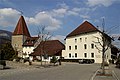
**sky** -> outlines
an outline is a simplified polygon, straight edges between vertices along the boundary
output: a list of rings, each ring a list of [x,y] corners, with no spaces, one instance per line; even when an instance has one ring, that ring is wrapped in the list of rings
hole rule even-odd
[[[34,36],[38,34],[38,28],[40,28],[42,26],[46,26],[46,30],[52,35],[53,35],[53,39],[57,39],[64,40],[65,36],[66,36],[81,24],[85,21],[89,21],[91,23],[95,26],[100,26],[97,28],[101,29],[103,28],[102,24],[104,18],[104,28],[107,34],[108,34],[113,37],[117,37],[120,36],[120,0],[0,0],[0,29],[5,30],[7,30],[13,32],[19,19],[21,15],[23,15],[26,21],[29,31],[32,36]],[[117,44],[116,42],[115,44]]]

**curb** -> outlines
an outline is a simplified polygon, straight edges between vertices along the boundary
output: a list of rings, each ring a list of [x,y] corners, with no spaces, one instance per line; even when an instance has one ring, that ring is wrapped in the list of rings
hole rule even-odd
[[[112,74],[115,79],[115,80],[119,80],[119,79],[114,71],[115,70],[112,70]]]
[[[95,77],[99,69],[97,69],[93,75],[90,79],[90,80],[94,80]]]

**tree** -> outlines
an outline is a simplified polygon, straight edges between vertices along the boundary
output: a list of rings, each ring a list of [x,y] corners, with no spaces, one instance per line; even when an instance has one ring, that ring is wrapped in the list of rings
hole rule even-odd
[[[40,54],[41,52],[40,56],[41,60],[41,66],[42,64],[42,57],[47,55],[46,50],[45,52],[45,47],[44,46],[46,41],[50,39],[52,36],[51,34],[50,36],[50,32],[46,31],[46,26],[40,26],[42,27],[38,28],[38,37],[40,38],[40,42],[39,40],[40,44],[42,42],[41,46],[40,50],[41,48],[40,52],[41,50]]]
[[[111,45],[111,39],[105,32],[104,27],[105,23],[104,22],[104,18],[103,21],[103,25],[102,23],[103,27],[103,31],[99,32],[102,34],[100,36],[102,37],[98,37],[94,36],[98,41],[97,42],[93,41],[95,43],[99,45],[101,47],[95,46],[98,50],[100,52],[102,52],[102,65],[101,63],[102,70],[102,74],[105,74],[105,54],[107,50],[108,50]]]
[[[55,65],[55,63],[59,60],[55,57],[57,56],[53,56],[50,62],[53,63],[54,63],[54,67]]]
[[[13,57],[15,54],[15,52],[13,48],[12,47],[11,43],[9,42],[10,43],[2,44],[0,49],[1,53],[1,55],[2,59],[6,60],[10,60],[14,58]]]

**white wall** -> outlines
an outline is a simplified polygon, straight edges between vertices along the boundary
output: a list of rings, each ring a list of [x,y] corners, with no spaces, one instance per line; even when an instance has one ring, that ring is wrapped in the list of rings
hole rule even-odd
[[[28,47],[23,47],[23,54],[26,53],[28,55],[23,55],[23,58],[29,57],[29,53],[30,54],[33,52],[34,48],[33,46],[26,46]]]
[[[97,32],[90,32],[92,33],[88,33],[82,34],[77,36],[69,37],[66,39],[65,50],[62,51],[62,57],[64,57],[64,59],[94,59],[95,61],[95,63],[101,63],[102,61],[102,52],[98,50],[95,46],[96,45],[101,51],[102,49],[99,43],[95,43],[99,41],[98,40],[97,38],[101,39],[101,33]],[[106,51],[109,57],[108,57],[110,60],[111,56],[110,58],[111,54],[111,50],[109,47],[108,51]],[[92,50],[91,45],[92,44],[94,44],[94,48]],[[87,45],[87,49],[84,48],[85,43]],[[91,53],[94,53],[94,57],[91,57]],[[87,55],[87,57],[84,56],[85,52]],[[75,49],[75,44],[77,47],[76,51]],[[71,46],[71,50],[69,50],[69,46]],[[77,57],[75,57],[75,53],[77,53]],[[71,57],[69,57],[69,54],[71,54]],[[102,41],[101,42],[102,44]]]

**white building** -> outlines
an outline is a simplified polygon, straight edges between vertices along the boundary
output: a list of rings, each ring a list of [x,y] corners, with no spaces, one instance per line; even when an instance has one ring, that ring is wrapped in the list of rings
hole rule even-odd
[[[28,37],[24,43],[23,44],[23,56],[22,57],[24,58],[28,58],[30,54],[34,52],[33,50],[38,46],[40,42],[38,41],[40,41],[38,37]]]
[[[83,59],[92,59],[96,62],[94,63],[102,63],[102,49],[103,49],[102,47],[103,43],[102,32],[96,28],[90,23],[86,21],[83,23],[73,31],[69,34],[66,36],[65,43],[66,41],[65,46],[65,50],[62,50],[62,58],[63,56],[65,60],[78,60],[76,61]],[[104,34],[105,44],[105,49],[106,49],[105,53],[105,57],[106,59],[104,60],[109,61],[107,60],[111,59],[111,50],[110,46],[111,42],[111,38],[106,34]]]

